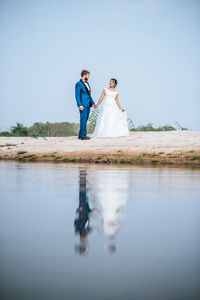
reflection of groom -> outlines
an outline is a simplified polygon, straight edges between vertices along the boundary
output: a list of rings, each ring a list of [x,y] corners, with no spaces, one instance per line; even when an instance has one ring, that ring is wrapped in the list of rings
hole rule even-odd
[[[81,73],[81,80],[78,81],[75,86],[75,94],[77,105],[79,109],[80,113],[80,128],[78,136],[79,139],[84,140],[88,140],[91,138],[87,136],[87,122],[89,115],[90,111],[90,107],[92,107],[96,108],[96,105],[91,96],[91,89],[89,84],[87,80],[89,79],[90,73],[89,71],[85,70],[84,69]]]
[[[78,233],[80,236],[80,244],[75,246],[75,251],[82,255],[86,255],[88,251],[88,234],[93,230],[90,226],[90,214],[92,211],[92,209],[90,209],[87,197],[86,180],[87,172],[86,174],[86,169],[80,169],[79,172],[79,205],[76,211],[76,217],[74,221],[75,233]]]

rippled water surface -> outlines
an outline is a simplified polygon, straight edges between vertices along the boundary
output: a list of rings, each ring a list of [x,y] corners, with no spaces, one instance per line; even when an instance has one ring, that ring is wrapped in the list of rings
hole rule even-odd
[[[177,168],[153,168],[129,166],[80,164],[28,163],[0,161],[0,273],[1,285],[0,293],[1,299],[27,300],[50,299],[110,299],[139,299],[169,299],[200,299],[200,170]]]

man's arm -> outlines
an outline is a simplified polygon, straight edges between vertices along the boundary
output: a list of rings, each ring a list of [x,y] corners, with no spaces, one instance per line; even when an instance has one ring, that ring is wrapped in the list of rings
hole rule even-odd
[[[75,96],[77,104],[78,107],[82,106],[81,99],[80,94],[81,96],[81,87],[79,83],[76,83],[75,88]]]

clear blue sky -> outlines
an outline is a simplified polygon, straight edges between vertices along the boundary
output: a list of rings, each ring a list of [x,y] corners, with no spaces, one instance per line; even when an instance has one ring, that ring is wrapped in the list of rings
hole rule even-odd
[[[199,58],[200,48],[200,1],[195,0],[75,0],[0,0],[0,99],[1,103],[0,116],[0,130],[8,129],[19,121],[28,126],[36,122],[58,122],[62,121],[79,122],[79,114],[74,95],[74,85],[80,78],[80,71],[86,68],[91,72],[90,81],[93,98],[97,102],[104,87],[107,87],[111,77],[117,78],[121,104],[126,110],[135,125],[146,124],[151,121],[154,125],[174,124],[176,120],[186,127],[193,130],[200,130],[200,62]]]

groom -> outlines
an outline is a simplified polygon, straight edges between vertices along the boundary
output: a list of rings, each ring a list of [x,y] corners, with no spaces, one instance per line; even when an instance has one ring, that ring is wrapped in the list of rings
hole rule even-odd
[[[80,128],[78,136],[78,139],[84,140],[88,140],[91,138],[87,136],[87,122],[89,115],[90,111],[90,107],[92,107],[96,108],[96,105],[91,96],[91,89],[89,84],[88,81],[90,74],[90,72],[84,69],[81,73],[81,79],[76,83],[75,88],[75,96],[78,108],[79,108],[80,116]]]

